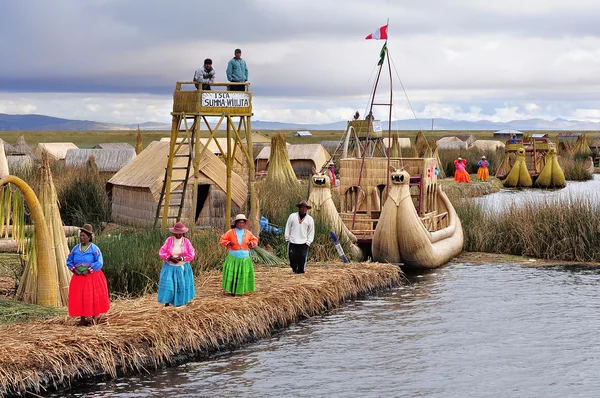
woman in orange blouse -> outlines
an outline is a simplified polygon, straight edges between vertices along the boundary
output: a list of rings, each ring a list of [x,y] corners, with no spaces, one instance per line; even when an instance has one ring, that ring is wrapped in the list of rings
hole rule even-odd
[[[248,251],[258,245],[258,239],[249,230],[245,229],[247,220],[244,214],[238,214],[235,218],[231,229],[222,236],[219,243],[229,249],[229,254],[226,259],[223,267],[222,280],[222,288],[233,295],[241,295],[247,292],[255,292],[255,286],[254,267]]]

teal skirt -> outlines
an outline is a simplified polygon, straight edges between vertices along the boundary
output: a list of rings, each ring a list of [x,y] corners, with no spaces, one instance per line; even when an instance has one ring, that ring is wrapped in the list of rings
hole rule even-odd
[[[222,283],[222,288],[226,291],[240,296],[246,292],[255,292],[255,282],[254,267],[250,257],[238,258],[228,255],[223,266]]]
[[[165,304],[170,304],[176,306],[181,306],[186,304],[195,297],[194,278],[192,270],[189,262],[184,263],[182,268],[180,265],[175,266],[164,261],[160,276],[158,294],[158,302]]]

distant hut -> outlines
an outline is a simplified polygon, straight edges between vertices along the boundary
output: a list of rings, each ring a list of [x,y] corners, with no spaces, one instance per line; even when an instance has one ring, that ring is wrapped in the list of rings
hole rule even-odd
[[[481,150],[486,151],[494,151],[501,150],[505,148],[505,144],[501,141],[495,140],[477,140],[473,142],[473,146]]]
[[[34,161],[35,157],[32,150],[26,142],[23,133],[17,140],[15,144],[12,149],[11,154],[7,158],[7,162],[10,170],[14,173],[16,169],[25,169],[33,167],[35,163]]]
[[[313,134],[309,131],[296,131],[294,135],[296,137],[311,137],[312,135]]]
[[[90,157],[94,156],[98,168],[101,173],[114,173],[118,171],[130,162],[136,157],[135,150],[132,146],[130,149],[119,149],[115,150],[101,149],[68,149],[65,159],[65,166],[68,168],[87,168]]]
[[[157,207],[164,180],[165,169],[167,165],[169,150],[169,142],[161,141],[154,141],[149,144],[137,157],[118,172],[108,181],[107,188],[111,191],[112,203],[112,220],[117,223],[122,224],[148,227],[153,225]],[[226,190],[227,186],[226,165],[210,151],[206,151],[200,162],[200,171],[197,203],[192,203],[194,178],[192,169],[190,171],[184,205],[183,214],[189,214],[193,205],[195,209],[196,225],[222,227],[226,208]],[[239,213],[240,208],[244,206],[247,198],[247,185],[239,175],[232,173],[232,214]],[[185,179],[185,168],[173,170],[173,179]],[[174,159],[174,167],[187,166],[187,158],[182,157]],[[171,185],[172,192],[181,191],[183,183]]]
[[[128,150],[135,149],[133,146],[128,143],[120,142],[116,142],[118,143],[101,143],[94,146],[93,149],[115,150]]]
[[[525,134],[521,131],[513,129],[503,129],[497,131],[493,133],[493,138],[504,142],[508,141],[513,133],[518,140],[523,139],[524,135]]]
[[[49,160],[56,161],[64,161],[66,154],[69,149],[79,149],[74,143],[66,142],[59,142],[57,143],[40,143],[34,147],[33,152],[38,158],[41,158],[42,152],[46,152],[49,156]]]
[[[455,136],[449,137],[443,137],[436,141],[436,144],[439,150],[465,150],[469,148],[468,143]]]
[[[2,139],[2,143],[4,150],[6,156],[12,155],[15,151],[15,150],[14,146],[3,140]]]
[[[324,147],[320,144],[302,144],[300,145],[288,145],[287,148],[289,158],[295,173],[298,178],[311,176],[313,167],[318,171],[320,171],[330,158],[330,155]],[[256,168],[257,172],[265,171],[267,170],[270,154],[270,147],[264,147],[256,158]]]
[[[575,144],[579,137],[583,136],[583,134],[582,133],[574,132],[561,132],[557,134],[557,140],[559,143],[562,142],[568,143],[570,145]]]

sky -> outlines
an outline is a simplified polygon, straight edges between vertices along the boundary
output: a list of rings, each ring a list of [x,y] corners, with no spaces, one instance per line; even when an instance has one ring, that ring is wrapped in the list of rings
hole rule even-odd
[[[388,43],[394,93],[392,120],[416,117],[499,121],[534,118],[600,121],[600,0],[514,0],[492,1],[470,0],[109,0],[1,0],[0,11],[0,113],[20,114],[33,113],[66,118],[128,124],[150,121],[169,123],[175,81],[189,81],[207,56],[213,60],[217,81],[226,81],[225,70],[237,47],[248,64],[255,120],[295,123],[327,123],[347,120],[357,111],[365,115],[383,42],[364,38],[389,20]],[[377,99],[388,97],[389,72],[384,68]],[[387,121],[389,109],[375,106],[374,116]]]

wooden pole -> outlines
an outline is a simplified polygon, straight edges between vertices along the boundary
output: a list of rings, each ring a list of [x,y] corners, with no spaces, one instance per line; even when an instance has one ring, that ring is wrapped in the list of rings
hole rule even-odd
[[[232,153],[231,142],[231,129],[230,124],[232,124],[231,117],[228,113],[227,117],[228,121],[227,126],[227,143],[226,176],[227,177],[226,184],[226,208],[224,224],[225,229],[228,230],[230,227],[231,213],[232,208],[231,199],[232,166],[231,157]]]
[[[255,184],[255,170],[253,152],[253,145],[251,133],[251,117],[247,115],[245,132],[246,132],[247,155],[248,165],[248,186],[249,192],[250,212],[251,230],[254,235],[258,237],[260,233],[260,212],[258,199],[256,195]]]
[[[389,50],[387,48],[387,39],[385,44],[386,48],[387,61],[389,73],[390,86],[389,99],[389,107],[388,130],[388,144],[390,147],[389,149],[391,150],[391,133],[392,111],[393,89],[392,84],[393,84],[391,67],[390,60]],[[390,180],[390,154],[388,151],[387,156],[387,167],[386,190],[386,198],[389,194]]]
[[[161,228],[164,232],[166,230],[168,223],[169,210],[170,198],[170,190],[172,175],[172,170],[174,158],[174,152],[180,126],[181,121],[180,116],[174,115],[172,121],[172,126],[170,144],[169,155],[167,167],[167,171],[165,185],[165,190],[163,202],[163,215],[161,223]]]

